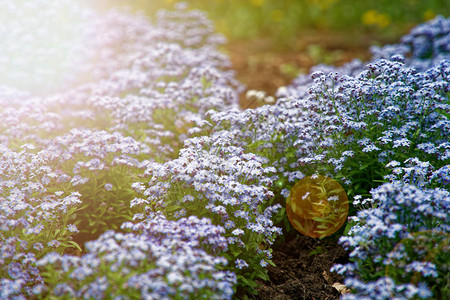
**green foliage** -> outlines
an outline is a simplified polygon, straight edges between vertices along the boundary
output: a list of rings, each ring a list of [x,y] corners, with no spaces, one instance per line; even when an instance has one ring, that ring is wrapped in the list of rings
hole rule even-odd
[[[284,47],[292,47],[293,37],[301,37],[302,32],[308,29],[335,31],[345,30],[350,32],[362,30],[367,33],[376,33],[379,38],[388,39],[404,34],[412,25],[431,19],[436,15],[450,11],[450,2],[437,0],[417,0],[377,1],[373,0],[365,1],[339,0],[280,0],[276,1],[264,0],[190,0],[189,2],[190,7],[206,11],[214,22],[218,31],[223,33],[232,40],[245,39],[257,37],[274,37],[278,45]],[[142,10],[150,15],[159,8],[168,8],[178,1],[173,0],[155,1],[137,0],[132,3],[125,3],[137,10]],[[123,5],[123,1],[111,0],[111,5]]]
[[[108,230],[119,230],[121,223],[132,220],[133,213],[130,207],[130,201],[135,197],[135,193],[130,187],[135,180],[136,175],[141,172],[138,168],[134,168],[121,166],[114,166],[106,171],[87,172],[83,175],[90,179],[87,183],[81,185],[78,189],[82,196],[83,206],[76,214],[76,221],[79,225],[80,232],[95,236]],[[111,191],[106,188],[109,183],[111,186]]]

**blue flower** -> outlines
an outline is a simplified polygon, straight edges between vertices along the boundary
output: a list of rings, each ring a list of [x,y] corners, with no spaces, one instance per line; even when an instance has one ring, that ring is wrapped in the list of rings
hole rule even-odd
[[[62,244],[57,240],[53,240],[47,243],[47,245],[51,247],[56,248],[60,246]]]
[[[113,189],[113,185],[110,183],[108,183],[104,185],[104,187],[107,191],[111,191]]]
[[[74,225],[73,224],[69,224],[68,226],[67,224],[67,228],[70,232],[75,233],[79,232],[78,228]]]
[[[235,264],[238,269],[240,269],[247,268],[248,266],[248,265],[244,260],[240,259],[236,259]]]

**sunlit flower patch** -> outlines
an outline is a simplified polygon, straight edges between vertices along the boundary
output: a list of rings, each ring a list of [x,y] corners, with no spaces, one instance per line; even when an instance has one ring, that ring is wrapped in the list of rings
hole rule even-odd
[[[63,0],[55,7],[52,1],[28,1],[9,3],[5,10],[12,15],[26,14],[38,5],[40,14],[28,15],[23,30],[7,31],[10,40],[18,36],[36,46],[30,53],[47,57],[55,50],[21,35],[46,11],[49,23],[35,36],[37,40],[51,27],[54,16],[69,9],[77,25],[62,27],[62,31],[80,35],[63,44],[67,54],[83,51],[71,61],[61,61],[46,75],[61,74],[59,80],[45,86],[26,72],[32,60],[13,59],[11,78],[0,82],[0,280],[0,299],[94,298],[99,299],[231,299],[238,288],[254,293],[258,280],[269,280],[267,268],[272,262],[272,248],[277,238],[293,229],[287,217],[302,221],[293,228],[312,237],[340,235],[340,244],[349,251],[350,263],[335,266],[332,270],[345,276],[345,285],[353,291],[345,299],[448,298],[448,261],[450,162],[450,80],[449,19],[439,17],[412,30],[399,44],[374,49],[374,59],[366,64],[356,61],[339,68],[318,65],[309,76],[299,76],[290,86],[280,90],[275,104],[242,111],[237,106],[241,86],[235,79],[228,58],[217,50],[223,40],[203,13],[178,4],[173,11],[159,11],[153,20],[119,11],[98,13]],[[0,63],[19,46],[7,43],[8,47],[0,48]],[[27,71],[40,76],[47,74],[38,65]],[[5,26],[21,26],[10,19]]]

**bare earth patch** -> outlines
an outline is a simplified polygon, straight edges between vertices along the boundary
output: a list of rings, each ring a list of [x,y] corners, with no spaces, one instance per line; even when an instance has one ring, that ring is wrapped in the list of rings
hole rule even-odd
[[[343,282],[343,278],[339,275],[329,271],[333,264],[338,263],[346,263],[348,260],[348,253],[337,244],[337,237],[334,236],[322,239],[316,239],[293,233],[286,240],[278,243],[274,248],[273,261],[277,267],[268,266],[270,281],[259,281],[259,286],[257,287],[258,295],[247,295],[250,299],[263,300],[269,299],[274,300],[294,300],[299,299],[324,300],[339,299],[342,293],[346,292]],[[238,292],[235,298],[240,299],[244,297],[243,293]]]

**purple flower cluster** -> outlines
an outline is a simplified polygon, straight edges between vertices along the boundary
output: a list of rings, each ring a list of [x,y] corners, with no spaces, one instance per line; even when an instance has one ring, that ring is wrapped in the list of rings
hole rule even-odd
[[[164,164],[150,163],[145,173],[149,179],[148,185],[143,186],[135,183],[135,188],[143,194],[132,201],[131,205],[141,213],[163,211],[167,216],[177,219],[184,214],[210,218],[213,223],[224,227],[229,246],[227,254],[237,264],[230,266],[241,268],[244,264],[256,269],[265,266],[270,259],[270,247],[276,238],[281,232],[280,228],[276,227],[271,219],[272,215],[279,209],[279,205],[269,205],[269,201],[274,195],[268,188],[272,183],[269,176],[276,170],[272,167],[263,167],[267,160],[251,153],[245,153],[243,148],[232,145],[233,137],[226,132],[216,133],[211,137],[205,136],[190,138],[185,141],[185,147],[181,150],[178,158]]]
[[[81,232],[93,234],[111,229],[118,229],[123,221],[130,220],[133,214],[129,209],[129,204],[133,194],[130,187],[132,181],[136,179],[143,171],[149,162],[146,158],[150,157],[152,151],[146,144],[125,136],[118,132],[94,131],[88,129],[82,130],[74,128],[67,133],[52,139],[44,150],[51,164],[67,174],[67,182],[59,184],[62,190],[75,190],[80,193],[83,206],[77,213],[77,219]]]
[[[294,103],[310,116],[312,123],[304,123],[317,148],[312,151],[295,150],[301,165],[315,164],[319,168],[345,183],[347,193],[355,199],[354,205],[363,209],[352,220],[354,225],[348,235],[341,238],[340,243],[351,252],[349,265],[336,265],[333,270],[345,275],[345,284],[352,289],[353,294],[345,295],[345,299],[374,299],[449,298],[446,276],[448,272],[449,198],[449,172],[450,108],[449,104],[450,78],[450,53],[447,46],[450,35],[450,19],[438,18],[419,26],[402,39],[402,44],[377,49],[373,61],[364,66],[358,60],[339,68],[320,66],[311,74],[312,82],[304,76],[299,77],[292,86],[279,91],[282,96]],[[366,198],[369,190],[373,198],[360,200],[362,194]],[[392,182],[378,187],[380,181]]]
[[[43,255],[43,249],[47,247],[58,251],[63,247],[70,247],[70,237],[77,229],[71,216],[81,204],[80,194],[76,192],[65,192],[59,189],[59,185],[65,181],[69,176],[62,171],[49,166],[49,158],[45,151],[36,152],[34,146],[25,143],[18,152],[12,150],[0,144],[0,279],[0,298],[7,299],[30,294],[32,286],[37,283],[42,283],[42,279],[35,265],[35,261]]]
[[[259,107],[253,110],[246,110],[241,112],[237,110],[229,110],[210,114],[211,123],[203,126],[203,132],[211,132],[211,138],[228,136],[233,145],[244,149],[245,153],[253,153],[264,158],[262,166],[271,167],[273,172],[268,177],[272,182],[268,185],[272,190],[277,191],[281,188],[285,188],[288,183],[292,184],[297,180],[303,178],[305,173],[312,172],[306,168],[302,169],[300,167],[311,162],[304,162],[298,159],[309,155],[314,160],[314,151],[317,145],[318,137],[313,126],[313,122],[310,118],[310,112],[299,109],[295,101],[289,101],[280,98],[276,104]]]
[[[224,229],[214,225],[207,219],[199,219],[193,216],[175,221],[170,221],[160,214],[155,215],[137,224],[124,223],[122,228],[132,232],[126,233],[107,231],[96,240],[86,243],[87,253],[80,257],[50,253],[37,262],[37,266],[43,270],[45,284],[35,286],[33,292],[37,295],[58,297],[106,299],[184,299],[189,298],[230,299],[233,293],[233,287],[237,280],[233,273],[219,270],[228,263],[224,258],[205,252],[204,247],[209,247],[212,251],[227,247],[227,241],[222,235]]]
[[[378,180],[384,175],[377,164],[384,165],[392,161],[404,162],[413,157],[430,162],[438,169],[449,162],[448,146],[450,122],[446,115],[450,109],[448,102],[448,92],[450,88],[450,70],[448,60],[441,61],[439,65],[422,73],[410,68],[405,68],[402,63],[395,61],[379,60],[368,65],[366,70],[355,77],[332,74],[314,73],[317,77],[314,84],[310,86],[312,94],[304,106],[316,105],[320,115],[316,120],[321,138],[329,142],[319,153],[333,165],[335,173],[350,173],[360,169],[369,156],[373,162],[371,167],[377,171]],[[354,151],[355,157],[347,164],[347,156],[343,155],[343,151]],[[335,151],[337,143],[344,144],[340,147],[342,154]]]
[[[450,30],[450,19],[439,16],[428,22],[420,25],[412,29],[410,33],[402,37],[401,43],[392,45],[387,45],[380,47],[372,47],[373,60],[382,58],[387,59],[395,55],[405,57],[407,65],[420,71],[424,71],[433,67],[441,60],[450,56],[450,37],[448,33]]]
[[[359,299],[364,296],[370,299],[390,299],[394,298],[405,299],[417,298],[426,299],[434,298],[439,299],[445,299],[448,294],[444,289],[447,282],[449,251],[448,237],[450,230],[449,220],[450,202],[450,192],[442,189],[425,189],[412,185],[387,183],[371,191],[372,198],[368,200],[375,204],[373,208],[359,211],[356,217],[352,217],[357,224],[351,230],[348,236],[341,237],[340,242],[350,253],[351,263],[344,265],[336,265],[331,269],[346,276],[345,284],[354,290],[354,295],[345,295],[342,299]]]
[[[335,176],[348,186],[349,195],[367,194],[372,186],[371,182],[382,180],[393,175],[384,167],[391,162],[397,161],[406,167],[408,159],[414,158],[421,161],[429,161],[435,171],[449,164],[448,144],[450,128],[448,94],[450,87],[450,54],[443,50],[439,53],[436,49],[432,55],[434,65],[420,72],[411,66],[423,58],[406,59],[401,55],[394,55],[389,59],[377,59],[364,66],[356,61],[339,68],[320,66],[311,74],[311,79],[301,75],[291,86],[279,91],[280,99],[271,111],[278,119],[274,124],[280,123],[289,127],[298,139],[292,141],[296,147],[285,151],[284,170],[288,167],[296,168],[303,166],[317,165],[314,169]],[[438,18],[422,26],[432,28],[440,24],[439,38],[446,39],[450,34],[447,19]],[[261,129],[262,139],[267,140],[267,133],[278,132],[273,129],[281,125],[270,126],[270,129]],[[286,148],[290,143],[282,143]]]

